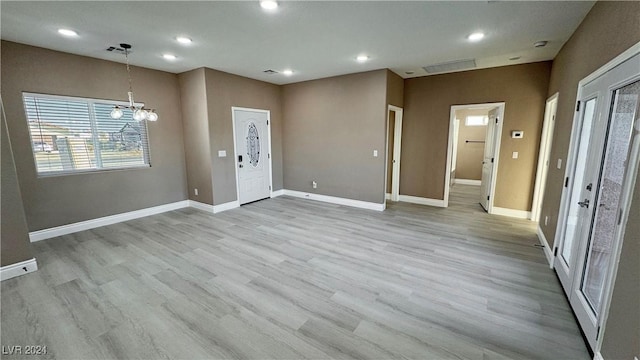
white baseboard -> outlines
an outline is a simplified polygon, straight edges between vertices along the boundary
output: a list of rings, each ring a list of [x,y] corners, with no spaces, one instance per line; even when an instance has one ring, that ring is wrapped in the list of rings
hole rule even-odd
[[[454,179],[453,182],[455,184],[466,185],[481,186],[481,180],[465,179]]]
[[[439,207],[445,207],[445,203],[444,200],[420,197],[405,195],[399,195],[399,201],[412,203],[417,204],[432,206]]]
[[[537,229],[537,235],[541,244],[543,245],[543,249],[546,257],[551,269],[553,269],[553,262],[554,262],[552,249],[550,247],[549,243],[546,238],[540,226],[538,226]]]
[[[204,203],[192,200],[189,200],[189,206],[206,212],[213,213],[214,213],[214,206],[209,204]]]
[[[238,200],[237,200],[229,202],[218,205],[214,205],[213,208],[213,213],[217,213],[236,208],[240,207],[240,204]]]
[[[511,217],[525,219],[530,219],[531,217],[531,212],[529,211],[518,210],[505,208],[497,207],[494,206],[492,209],[491,214]]]
[[[183,208],[190,207],[189,200],[185,200],[176,202],[148,208],[133,211],[74,223],[55,227],[31,232],[29,234],[31,242],[34,242],[46,239],[95,228],[109,225],[165,212]]]
[[[390,193],[386,193],[385,195],[385,199],[387,200],[391,200],[392,195]]]
[[[2,281],[15,277],[36,271],[38,269],[36,260],[37,259],[33,258],[28,260],[6,266],[0,267],[0,281]]]
[[[284,189],[279,189],[281,190],[272,191],[271,194],[271,198],[278,197],[284,195]]]
[[[302,192],[298,191],[284,189],[284,195],[286,195],[301,198],[308,199],[330,203],[366,209],[379,211],[383,211],[386,207],[384,203],[382,204],[349,199],[318,194]]]

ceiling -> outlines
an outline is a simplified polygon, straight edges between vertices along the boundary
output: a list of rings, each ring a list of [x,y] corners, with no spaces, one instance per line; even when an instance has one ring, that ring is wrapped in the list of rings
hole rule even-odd
[[[49,1],[38,2],[1,0],[1,39],[102,59],[124,62],[124,56],[104,50],[123,42],[134,45],[130,60],[135,65],[176,73],[204,66],[276,84],[284,84],[387,67],[405,78],[428,75],[423,66],[464,59],[476,59],[477,69],[553,59],[563,45],[592,7],[594,1],[456,1],[452,2],[388,1],[280,1],[278,9],[271,12],[263,10],[257,1],[214,2],[210,1],[101,1],[83,2]],[[78,31],[79,37],[69,38],[56,33],[60,27]],[[465,37],[476,31],[485,32],[485,39],[472,43]],[[194,39],[190,45],[182,45],[175,40],[180,34]],[[369,55],[369,61],[361,64],[354,59],[360,54]],[[167,61],[162,56],[165,52],[177,55],[177,60]],[[542,40],[548,41],[547,47],[535,48],[533,43]],[[285,69],[292,69],[295,73],[289,77],[281,73]],[[262,72],[268,68],[280,73],[270,75]],[[519,60],[508,60],[519,55]]]

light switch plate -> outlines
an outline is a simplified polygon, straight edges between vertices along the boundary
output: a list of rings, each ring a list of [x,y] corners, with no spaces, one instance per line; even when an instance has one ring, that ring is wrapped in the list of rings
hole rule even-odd
[[[225,157],[227,156],[226,151],[227,150],[219,150],[218,153],[218,157]]]
[[[557,169],[561,169],[562,167],[562,159],[558,159],[557,162]]]
[[[378,157],[378,150],[373,150],[373,155],[374,157]]]
[[[513,152],[512,154],[512,158],[515,159],[517,159],[519,155],[519,153],[517,152]]]

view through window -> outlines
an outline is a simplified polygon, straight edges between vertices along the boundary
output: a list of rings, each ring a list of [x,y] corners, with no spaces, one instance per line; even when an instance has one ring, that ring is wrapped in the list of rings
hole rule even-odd
[[[124,114],[120,119],[115,120],[110,117],[110,112],[114,105],[128,106],[126,103],[102,100],[27,93],[22,93],[37,171],[41,175],[150,166],[148,141],[146,123],[133,120],[130,109],[123,108]]]

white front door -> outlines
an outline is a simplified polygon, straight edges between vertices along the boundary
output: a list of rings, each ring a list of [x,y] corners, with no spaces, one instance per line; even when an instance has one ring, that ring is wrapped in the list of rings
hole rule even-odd
[[[496,140],[498,135],[497,133],[499,129],[497,125],[499,120],[498,117],[499,108],[494,108],[489,113],[489,118],[487,126],[487,131],[485,141],[484,153],[482,165],[481,186],[481,193],[480,204],[484,209],[485,211],[489,211],[490,197],[493,171],[494,169]]]
[[[270,186],[271,178],[269,162],[270,154],[270,148],[268,132],[268,112],[260,110],[243,109],[233,108],[233,117],[235,140],[235,149],[237,172],[238,198],[240,205],[270,197]]]
[[[640,133],[638,116],[640,104],[640,53],[582,87],[579,106],[580,116],[575,131],[579,131],[580,136],[576,137],[574,179],[570,181],[568,189],[568,206],[565,215],[563,234],[559,255],[555,261],[556,270],[585,336],[592,349],[596,349],[600,327],[610,293],[619,249],[638,165],[638,157],[640,153]]]

